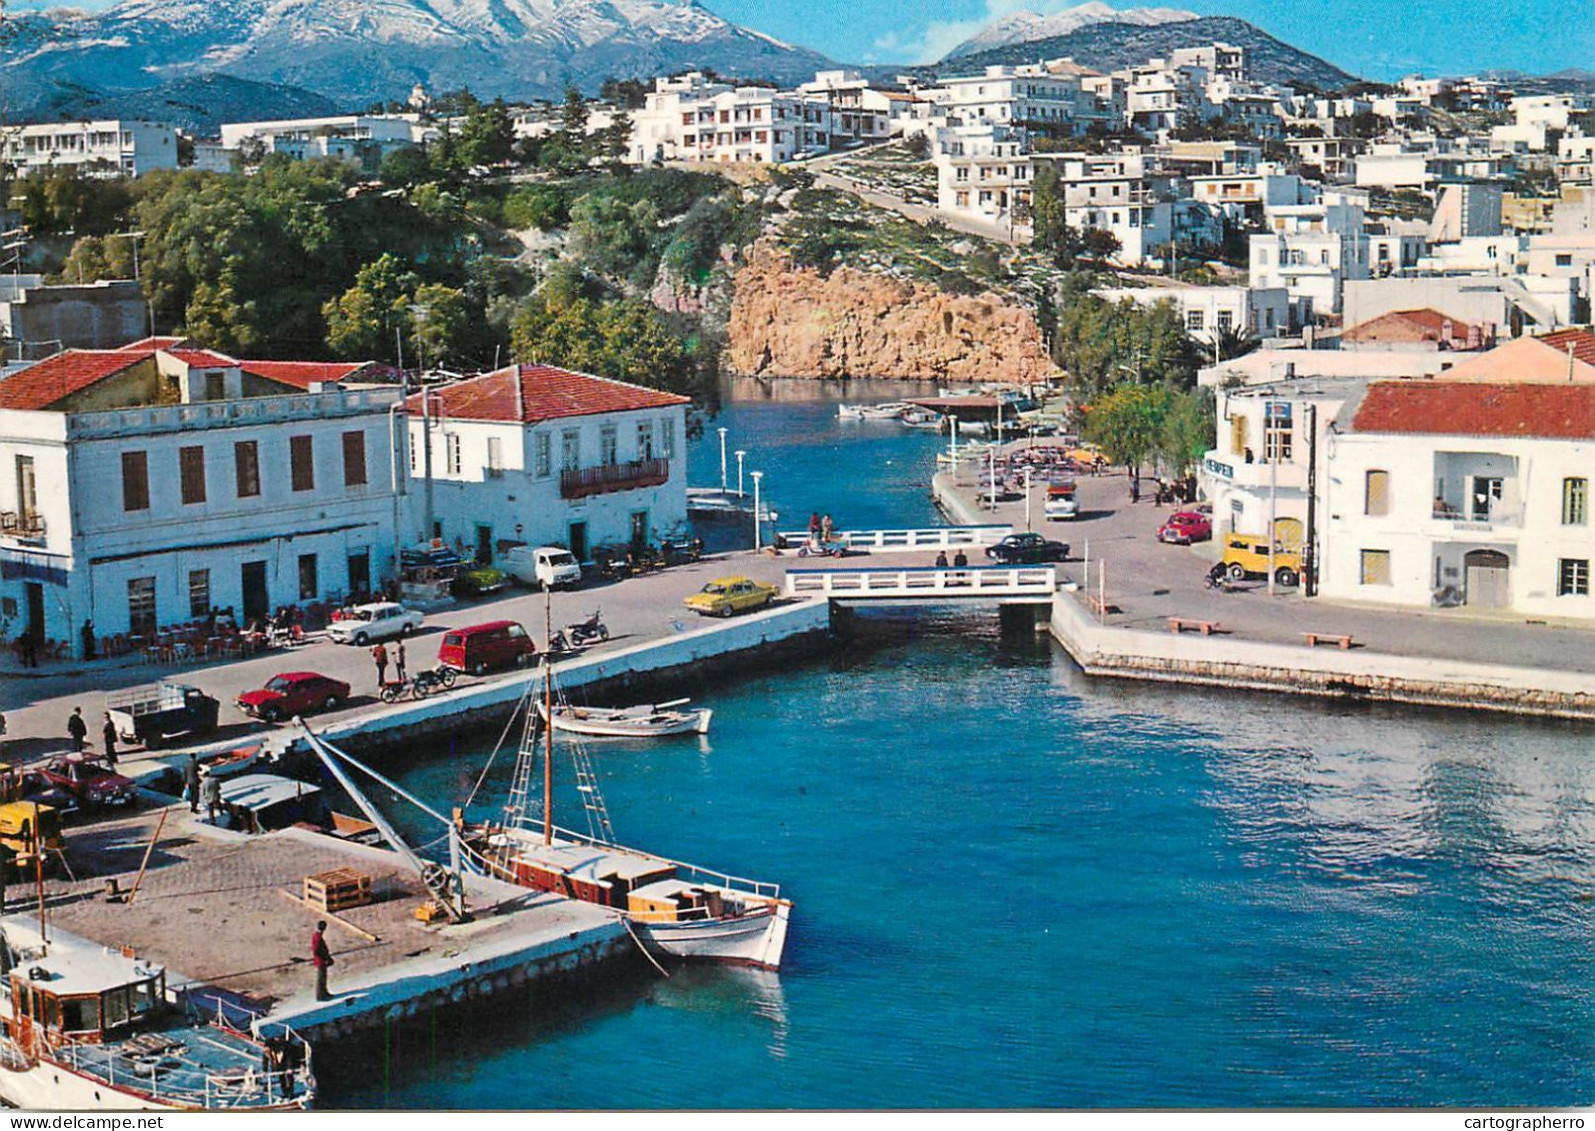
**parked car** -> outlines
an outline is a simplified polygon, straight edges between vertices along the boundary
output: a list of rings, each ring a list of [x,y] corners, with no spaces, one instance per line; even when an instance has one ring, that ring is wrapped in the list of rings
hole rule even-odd
[[[986,556],[1000,564],[1031,564],[1066,560],[1070,549],[1067,544],[1045,538],[1038,533],[1022,532],[1008,535],[998,542],[986,548]]]
[[[55,758],[28,772],[37,777],[36,787],[28,790],[31,797],[50,792],[69,798],[72,804],[81,809],[94,810],[131,804],[135,797],[136,783],[112,769],[99,757],[83,754],[69,754]]]
[[[547,546],[541,547],[518,546],[510,549],[503,557],[504,568],[510,577],[523,584],[548,589],[563,586],[577,587],[582,583],[582,567],[570,550],[560,547]]]
[[[392,602],[380,602],[352,607],[345,611],[342,618],[331,623],[326,631],[328,639],[342,644],[366,645],[373,642],[413,634],[422,625],[424,618],[422,613]]]
[[[287,672],[273,677],[262,689],[246,692],[237,697],[236,705],[245,713],[270,723],[319,710],[334,710],[350,696],[350,686],[346,682],[312,672]]]
[[[1182,511],[1174,514],[1158,528],[1158,538],[1165,543],[1186,545],[1196,542],[1205,541],[1211,538],[1211,516],[1194,511]]]
[[[451,630],[445,634],[438,650],[438,664],[457,671],[480,675],[492,670],[526,665],[535,661],[537,654],[536,644],[518,622],[502,620]]]
[[[182,734],[201,735],[215,729],[220,705],[217,700],[194,687],[164,681],[158,684],[134,688],[113,695],[108,699],[109,716],[123,742],[142,744],[146,749],[154,749],[171,737]]]
[[[775,586],[738,576],[715,579],[708,583],[697,593],[685,598],[684,605],[703,616],[728,617],[736,613],[758,609],[770,603],[777,591]]]
[[[455,595],[470,597],[482,596],[502,589],[507,585],[508,577],[502,570],[489,566],[482,566],[461,572],[454,579],[452,589]]]
[[[1233,533],[1225,536],[1223,553],[1221,559],[1230,578],[1237,581],[1250,577],[1267,577],[1270,569],[1269,542],[1267,536]],[[1276,542],[1273,555],[1274,580],[1281,586],[1295,586],[1298,582],[1301,570],[1301,554]]]

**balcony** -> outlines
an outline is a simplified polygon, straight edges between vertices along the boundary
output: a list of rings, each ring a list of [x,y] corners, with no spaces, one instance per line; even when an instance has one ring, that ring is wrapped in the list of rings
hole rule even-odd
[[[587,468],[562,471],[560,477],[560,493],[562,498],[571,499],[625,490],[659,486],[667,482],[669,477],[669,460],[661,458],[653,458]]]
[[[0,512],[0,537],[29,542],[44,542],[46,530],[43,516],[36,512]]]

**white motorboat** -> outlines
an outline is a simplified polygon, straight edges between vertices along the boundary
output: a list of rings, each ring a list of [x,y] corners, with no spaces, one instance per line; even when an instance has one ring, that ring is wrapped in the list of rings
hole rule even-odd
[[[845,419],[876,420],[888,420],[897,419],[903,411],[911,407],[907,402],[886,402],[877,404],[841,404],[838,408],[838,416]]]
[[[931,410],[915,406],[910,406],[899,413],[898,420],[907,427],[936,429],[941,427],[942,421],[941,415]]]
[[[689,514],[708,519],[752,516],[754,503],[752,492],[740,494],[734,491],[715,488],[687,488],[687,507]],[[779,516],[768,504],[761,502],[762,517],[765,522],[777,521]]]
[[[554,729],[568,733],[605,737],[648,738],[707,733],[713,711],[707,708],[679,709],[690,700],[682,699],[660,704],[618,708],[577,706],[569,704],[539,705],[539,712],[546,719],[551,718]]]
[[[0,1018],[0,1099],[26,1110],[197,1110],[201,1111],[296,1110],[311,1106],[315,1093],[309,1046],[284,1024],[256,1021],[257,1036],[245,1033],[219,1017],[209,1025],[192,1021],[169,998],[166,968],[53,928],[44,937],[37,923],[22,915],[0,921],[0,946],[4,950],[7,990]]]

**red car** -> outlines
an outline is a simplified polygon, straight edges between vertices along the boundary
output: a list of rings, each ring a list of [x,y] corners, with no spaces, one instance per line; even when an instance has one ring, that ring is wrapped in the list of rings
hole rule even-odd
[[[60,796],[69,797],[76,806],[86,810],[128,805],[135,799],[136,785],[132,780],[116,772],[98,758],[80,754],[71,754],[58,757],[31,771],[30,776],[36,775],[37,785]]]
[[[1165,543],[1178,544],[1186,544],[1209,540],[1211,536],[1211,520],[1208,515],[1194,511],[1182,511],[1172,515],[1158,530],[1158,538]]]
[[[311,672],[281,673],[269,680],[263,689],[242,693],[236,700],[237,706],[245,713],[269,722],[274,722],[315,711],[336,709],[350,695],[350,686],[345,682]]]

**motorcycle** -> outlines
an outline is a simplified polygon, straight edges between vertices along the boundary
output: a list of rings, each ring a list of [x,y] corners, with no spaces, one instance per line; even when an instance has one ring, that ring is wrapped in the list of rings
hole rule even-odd
[[[383,702],[391,704],[397,701],[407,693],[415,700],[423,700],[430,694],[454,685],[456,673],[446,666],[432,670],[421,670],[408,680],[387,682],[382,685],[379,695]]]
[[[556,630],[550,640],[544,656],[550,660],[556,660],[577,654],[580,650],[569,638],[565,630]]]
[[[601,610],[595,610],[586,621],[568,625],[563,633],[571,646],[580,646],[594,640],[607,641],[610,635],[609,631],[601,620]]]
[[[1205,576],[1204,582],[1206,589],[1217,590],[1227,593],[1235,591],[1235,586],[1229,575],[1227,566],[1222,562],[1214,565]]]

